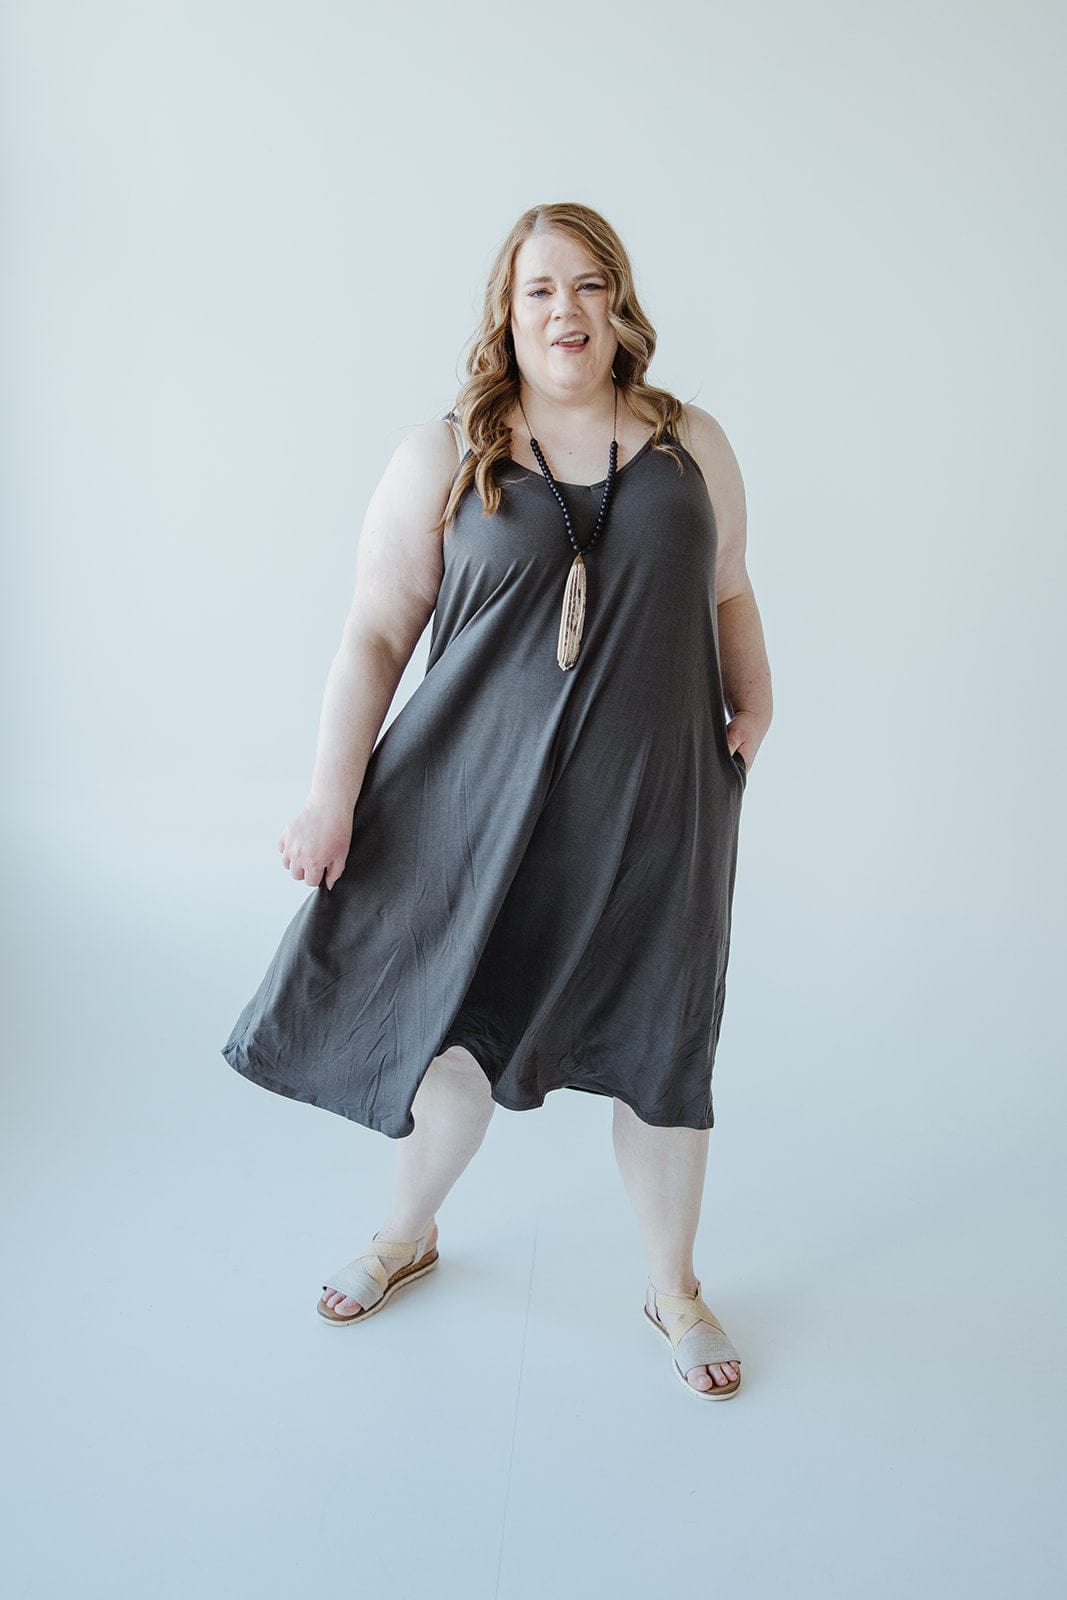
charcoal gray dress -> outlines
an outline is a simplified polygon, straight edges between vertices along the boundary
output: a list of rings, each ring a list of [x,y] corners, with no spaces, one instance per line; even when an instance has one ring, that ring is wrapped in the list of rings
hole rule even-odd
[[[533,1109],[560,1087],[620,1098],[648,1124],[706,1129],[714,1125],[711,1079],[724,1008],[740,812],[747,778],[743,757],[728,752],[715,595],[717,526],[706,482],[694,456],[668,431],[669,454],[647,442],[617,472],[606,528],[587,554],[587,611],[578,664],[564,672],[555,659],[563,592],[573,553],[560,509],[543,474],[512,462],[501,471],[502,507],[488,518],[472,484],[447,532],[425,676],[374,746],[357,803],[345,870],[331,891],[323,883],[308,892],[221,1053],[235,1070],[270,1091],[329,1110],[396,1139],[413,1132],[412,1100],[432,1060],[452,1044],[465,1045],[486,1073],[494,1101],[513,1110]],[[560,484],[580,546],[595,528],[603,481],[593,485]]]

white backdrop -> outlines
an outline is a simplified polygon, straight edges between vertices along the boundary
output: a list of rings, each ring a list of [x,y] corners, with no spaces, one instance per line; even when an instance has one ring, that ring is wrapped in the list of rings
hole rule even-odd
[[[291,1596],[308,1576],[378,1582],[386,1593],[522,1597],[560,1583],[635,1596],[708,1577],[747,1597],[1055,1593],[1064,1577],[1052,1527],[1063,1308],[1051,1286],[1062,1221],[1063,577],[1065,11],[1030,3],[589,4],[95,3],[28,0],[3,6],[3,510],[7,671],[8,1069],[5,1084],[5,1372],[15,1371],[8,1540],[21,1594],[223,1591]],[[745,1359],[746,1390],[730,1407],[691,1406],[636,1326],[646,1269],[609,1146],[610,1103],[559,1092],[536,1117],[498,1110],[484,1147],[439,1215],[443,1271],[357,1334],[327,1335],[312,1314],[324,1271],[361,1249],[377,1225],[394,1153],[384,1137],[246,1084],[218,1052],[303,897],[274,848],[309,783],[322,690],[348,604],[363,510],[397,440],[453,403],[491,257],[520,211],[556,199],[596,206],[622,234],[659,341],[651,379],[713,412],[729,435],[747,481],[751,574],[771,653],[777,715],[747,785],[698,1274]],[[428,633],[404,677],[391,717],[422,676]]]

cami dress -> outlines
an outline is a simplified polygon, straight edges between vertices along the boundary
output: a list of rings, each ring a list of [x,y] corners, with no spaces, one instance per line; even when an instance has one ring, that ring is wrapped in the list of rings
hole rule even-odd
[[[453,1044],[466,1046],[485,1073],[495,1102],[514,1111],[532,1109],[561,1087],[619,1098],[650,1125],[713,1127],[712,1073],[724,1010],[740,814],[747,777],[743,756],[729,753],[718,641],[716,595],[717,525],[709,490],[695,457],[667,430],[656,449],[651,438],[617,471],[606,527],[587,553],[587,610],[577,664],[563,671],[556,656],[564,584],[574,554],[559,505],[542,473],[511,462],[500,471],[501,509],[489,518],[472,483],[448,528],[425,675],[373,748],[354,810],[350,850],[340,879],[308,890],[221,1052],[236,1071],[265,1089],[336,1113],[396,1139],[412,1133],[415,1092],[433,1059]],[[605,483],[560,485],[581,547],[594,529]]]

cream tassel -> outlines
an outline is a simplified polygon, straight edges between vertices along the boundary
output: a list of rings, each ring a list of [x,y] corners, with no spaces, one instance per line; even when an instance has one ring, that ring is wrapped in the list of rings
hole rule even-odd
[[[564,593],[557,651],[557,659],[560,667],[565,670],[574,666],[577,660],[584,626],[586,599],[586,569],[582,554],[577,553],[571,565]]]

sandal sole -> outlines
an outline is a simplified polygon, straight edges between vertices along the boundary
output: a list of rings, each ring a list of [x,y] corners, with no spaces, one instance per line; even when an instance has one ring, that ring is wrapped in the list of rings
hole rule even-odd
[[[708,1390],[701,1390],[694,1387],[689,1381],[672,1355],[672,1370],[687,1391],[700,1400],[727,1400],[734,1397],[739,1391],[741,1384],[740,1376],[729,1386],[716,1386]],[[665,1338],[671,1344],[669,1331],[652,1317],[645,1305],[643,1312],[645,1320],[652,1331]]]
[[[348,1315],[339,1315],[325,1305],[321,1297],[316,1306],[319,1316],[330,1324],[344,1326],[364,1321],[382,1309],[396,1291],[432,1270],[438,1265],[439,1257],[436,1246],[429,1256],[422,1258],[417,1264],[413,1263],[392,1276],[381,1298],[372,1306]]]

